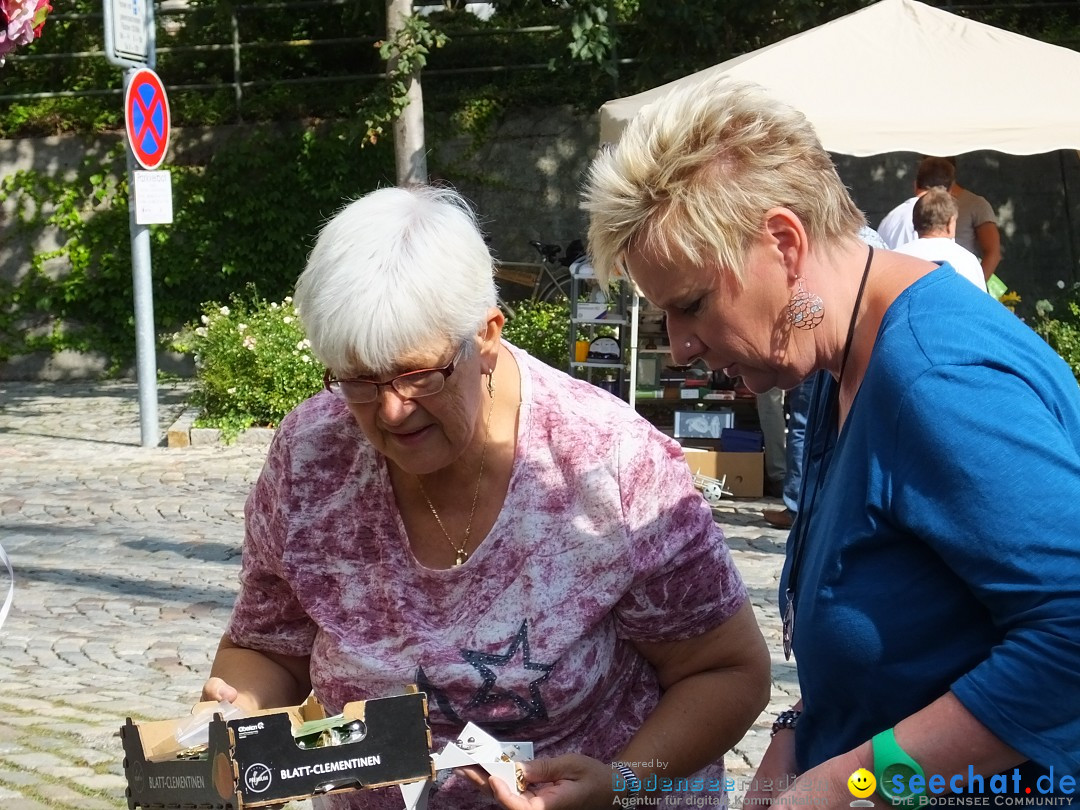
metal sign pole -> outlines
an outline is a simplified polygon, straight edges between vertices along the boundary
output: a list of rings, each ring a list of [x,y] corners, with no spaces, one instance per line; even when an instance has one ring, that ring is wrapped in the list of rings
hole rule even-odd
[[[139,399],[141,443],[143,447],[154,447],[159,441],[156,352],[152,284],[152,270],[149,227],[137,223],[134,196],[134,174],[138,166],[129,141],[126,150],[129,185],[129,219],[136,335],[136,365]],[[125,91],[136,71],[129,69],[124,74]]]
[[[138,385],[141,443],[142,447],[155,447],[159,441],[156,352],[152,288],[152,271],[149,228],[136,220],[135,173],[138,167],[129,132],[126,142],[126,157],[129,188],[129,219],[136,335],[136,370]],[[129,87],[138,68],[155,65],[155,32],[153,20],[153,0],[103,0],[106,54],[108,61],[124,70],[125,100]]]

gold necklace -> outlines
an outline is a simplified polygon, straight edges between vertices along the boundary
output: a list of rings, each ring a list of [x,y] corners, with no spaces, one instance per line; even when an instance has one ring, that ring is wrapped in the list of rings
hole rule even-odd
[[[425,489],[421,479],[417,476],[419,488],[431,512],[451,547],[456,553],[454,568],[462,565],[469,557],[468,548],[473,521],[478,503],[478,497],[482,479],[488,444],[490,436],[490,421],[492,417],[494,402],[493,389],[489,379],[488,389],[491,396],[491,400],[485,426],[485,438],[481,454],[480,467],[467,525],[465,529],[463,543],[459,546],[454,543]]]

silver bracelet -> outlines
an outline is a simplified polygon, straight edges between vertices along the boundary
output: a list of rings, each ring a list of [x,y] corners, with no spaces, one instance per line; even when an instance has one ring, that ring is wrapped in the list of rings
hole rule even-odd
[[[770,736],[775,736],[779,731],[786,730],[794,730],[799,719],[802,713],[800,710],[789,709],[779,714],[773,724]]]
[[[638,797],[641,793],[642,783],[640,779],[630,767],[624,764],[617,764],[613,768],[620,773],[626,786],[626,795],[631,798]]]

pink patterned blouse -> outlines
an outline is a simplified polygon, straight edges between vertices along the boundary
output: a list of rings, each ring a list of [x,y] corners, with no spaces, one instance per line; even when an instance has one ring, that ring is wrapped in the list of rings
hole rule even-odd
[[[313,689],[328,712],[337,713],[347,701],[400,693],[411,682],[427,692],[435,752],[471,720],[500,739],[534,741],[537,757],[577,752],[610,762],[656,705],[660,691],[655,673],[631,643],[687,639],[712,629],[737,611],[748,597],[710,510],[695,489],[678,447],[622,402],[586,382],[574,380],[510,346],[521,372],[521,405],[515,462],[504,506],[488,536],[463,566],[445,570],[426,569],[414,559],[393,495],[384,458],[371,447],[343,404],[325,391],[302,404],[283,421],[246,507],[246,532],[240,590],[227,632],[238,645],[289,655],[310,655]],[[431,810],[497,806],[453,774],[431,795]],[[402,808],[398,789],[342,793],[323,800],[328,808]],[[721,759],[699,774],[713,784],[724,781]]]

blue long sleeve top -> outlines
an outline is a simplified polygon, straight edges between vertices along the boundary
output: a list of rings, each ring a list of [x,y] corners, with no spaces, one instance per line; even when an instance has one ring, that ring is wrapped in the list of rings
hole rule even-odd
[[[1023,768],[1025,783],[1053,767],[1055,780],[1066,773],[1080,778],[1080,389],[1066,364],[1017,317],[945,266],[916,282],[893,302],[882,321],[867,371],[841,433],[836,433],[835,380],[822,374],[809,420],[802,501],[780,587],[782,608],[789,585],[794,589],[794,641],[805,711],[796,730],[797,758],[803,770],[863,743],[951,690],[969,711],[1003,741],[1031,760]],[[792,560],[799,556],[795,583],[791,582]]]

